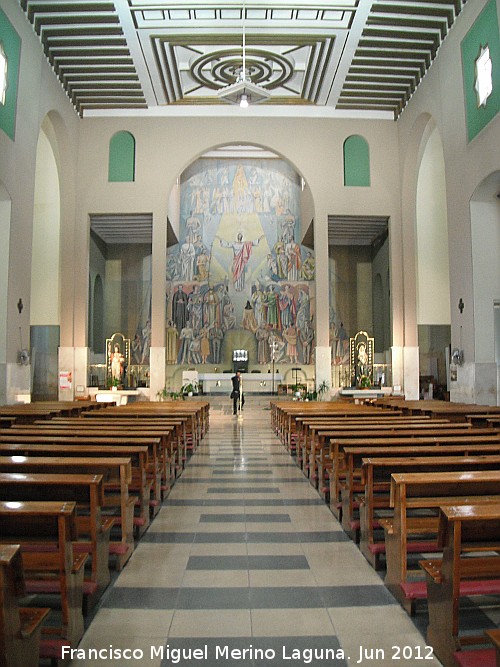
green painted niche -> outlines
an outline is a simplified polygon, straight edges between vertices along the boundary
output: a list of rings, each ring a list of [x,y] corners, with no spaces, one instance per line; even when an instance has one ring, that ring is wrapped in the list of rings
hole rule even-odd
[[[353,186],[370,187],[370,169],[369,146],[367,142],[362,136],[356,135],[351,135],[345,141],[343,147],[344,169],[344,186]]]
[[[119,131],[111,138],[109,146],[109,155],[108,182],[135,182],[135,138],[129,131]]]

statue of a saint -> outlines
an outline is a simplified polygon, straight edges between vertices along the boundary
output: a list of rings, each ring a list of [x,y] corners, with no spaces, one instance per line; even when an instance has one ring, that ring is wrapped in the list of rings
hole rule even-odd
[[[110,356],[111,366],[111,374],[112,380],[118,380],[119,384],[123,383],[125,364],[125,359],[124,355],[120,352],[120,347],[116,342],[113,349],[113,351]]]

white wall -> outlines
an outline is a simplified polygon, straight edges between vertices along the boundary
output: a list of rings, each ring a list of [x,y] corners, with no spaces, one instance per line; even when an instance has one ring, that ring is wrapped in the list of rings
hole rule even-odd
[[[426,143],[418,175],[416,203],[417,272],[418,279],[417,300],[418,306],[417,323],[430,325],[437,324],[450,324],[450,293],[448,247],[448,231],[446,205],[445,166],[442,145],[438,130],[435,128]]]
[[[473,279],[475,300],[474,305],[475,335],[475,359],[477,363],[495,362],[494,335],[494,300],[500,300],[500,204],[496,201],[491,203],[481,202],[471,202],[473,256],[475,257]]]
[[[41,129],[36,154],[35,194],[33,218],[33,234],[31,276],[31,300],[30,321],[31,325],[58,325],[60,312],[59,274],[60,266],[59,256],[60,244],[60,199],[59,180],[56,162],[51,146],[45,132]]]

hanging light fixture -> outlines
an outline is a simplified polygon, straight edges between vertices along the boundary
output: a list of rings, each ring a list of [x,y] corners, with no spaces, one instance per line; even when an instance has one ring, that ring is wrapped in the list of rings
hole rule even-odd
[[[219,99],[232,104],[238,105],[242,108],[246,108],[251,104],[256,104],[269,99],[270,95],[269,91],[259,85],[252,82],[246,64],[246,41],[245,20],[246,8],[244,3],[243,5],[242,57],[242,66],[237,79],[235,83],[226,86],[217,92]]]

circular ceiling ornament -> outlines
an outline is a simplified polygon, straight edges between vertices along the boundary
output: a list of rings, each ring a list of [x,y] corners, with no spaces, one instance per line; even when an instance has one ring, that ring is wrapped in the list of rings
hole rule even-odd
[[[201,85],[214,90],[218,90],[237,81],[243,67],[243,55],[241,47],[233,48],[210,52],[190,61],[190,73],[193,79]],[[246,48],[245,58],[246,76],[253,83],[270,90],[285,85],[293,75],[294,69],[294,61],[289,57],[285,57],[280,54],[258,49]]]

